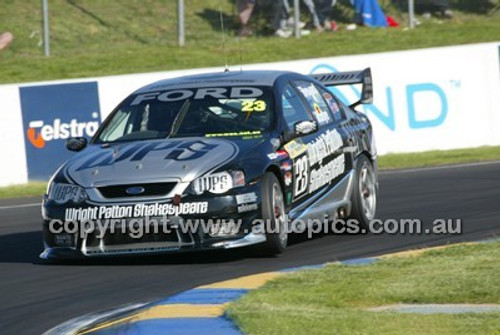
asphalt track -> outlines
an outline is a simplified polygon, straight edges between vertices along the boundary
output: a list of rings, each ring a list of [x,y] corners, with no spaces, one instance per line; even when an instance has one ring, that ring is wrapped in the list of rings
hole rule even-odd
[[[352,258],[373,256],[390,252],[462,241],[477,240],[500,235],[500,162],[419,170],[384,172],[380,176],[380,196],[378,217],[382,219],[420,218],[425,227],[431,225],[434,219],[462,218],[462,233],[451,235],[389,235],[328,235],[309,240],[299,237],[281,256],[274,258],[260,258],[244,250],[237,251],[175,255],[151,258],[145,257],[100,263],[81,263],[62,265],[47,265],[37,260],[42,247],[40,208],[35,205],[40,199],[30,198],[0,201],[0,334],[39,334],[60,323],[83,314],[137,302],[145,302],[168,296],[200,285],[254,273]]]

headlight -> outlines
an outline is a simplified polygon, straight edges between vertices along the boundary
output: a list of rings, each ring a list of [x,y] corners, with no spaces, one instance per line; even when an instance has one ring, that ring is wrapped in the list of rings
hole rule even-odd
[[[237,171],[228,171],[217,173],[212,174],[207,176],[201,177],[193,181],[191,185],[191,189],[195,194],[199,195],[207,191],[211,193],[218,194],[222,194],[228,191],[233,188],[240,187],[245,185],[245,176],[243,171],[235,170]]]
[[[57,202],[55,203],[63,204],[69,202],[67,201],[72,201],[76,203],[80,203],[87,199],[87,194],[84,188],[77,185],[72,184],[54,183],[50,183],[49,188],[48,199]]]

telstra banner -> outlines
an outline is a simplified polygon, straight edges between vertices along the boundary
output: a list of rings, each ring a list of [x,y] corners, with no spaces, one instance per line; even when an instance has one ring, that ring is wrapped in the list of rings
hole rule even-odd
[[[63,162],[73,154],[65,149],[65,140],[71,137],[84,137],[89,138],[94,135],[100,123],[100,112],[97,82],[89,82],[85,83],[78,83],[24,87],[20,87],[20,96],[28,173],[28,180],[47,180]]]

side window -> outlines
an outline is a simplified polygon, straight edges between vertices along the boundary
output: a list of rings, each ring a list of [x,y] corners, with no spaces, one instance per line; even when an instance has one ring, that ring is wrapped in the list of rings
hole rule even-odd
[[[318,89],[313,83],[304,81],[296,81],[295,83],[299,90],[303,94],[310,106],[313,112],[314,117],[320,126],[321,125],[332,123],[333,119],[332,115],[326,102],[322,95],[318,90]]]
[[[133,124],[131,122],[130,113],[121,109],[117,111],[114,117],[118,121],[111,124],[107,127],[105,129],[100,136],[101,139],[105,141],[113,141],[122,136],[126,134],[131,132]]]
[[[345,118],[339,103],[332,93],[320,87],[319,89],[323,97],[327,103],[333,116],[334,121],[337,122],[342,120]]]
[[[289,84],[284,87],[282,94],[282,101],[283,115],[289,129],[293,129],[295,124],[300,121],[311,120],[311,117],[296,90]]]

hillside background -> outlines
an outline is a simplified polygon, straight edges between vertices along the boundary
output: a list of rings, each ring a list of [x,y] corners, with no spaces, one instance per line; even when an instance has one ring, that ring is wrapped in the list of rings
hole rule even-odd
[[[334,16],[340,27],[338,32],[312,33],[299,39],[282,39],[272,36],[267,25],[270,12],[264,0],[253,18],[255,36],[240,40],[235,37],[236,25],[234,0],[185,0],[186,14],[186,44],[183,48],[177,47],[177,0],[50,0],[51,58],[44,57],[42,42],[42,9],[40,0],[3,0],[0,12],[0,31],[11,31],[15,37],[14,43],[0,54],[0,83],[8,83],[155,71],[212,66],[223,66],[226,58],[229,64],[251,63],[387,51],[500,40],[500,0],[452,0],[455,16],[451,21],[435,17],[428,19],[418,15],[419,25],[415,30],[407,30],[406,0],[380,0],[382,7],[401,24],[401,28],[373,29],[361,27],[353,31],[347,31],[344,26],[352,22],[353,12],[347,0],[343,0],[335,7]],[[222,49],[223,36],[220,21],[221,14],[224,20],[226,53]],[[308,20],[307,16],[303,10],[301,19]]]

